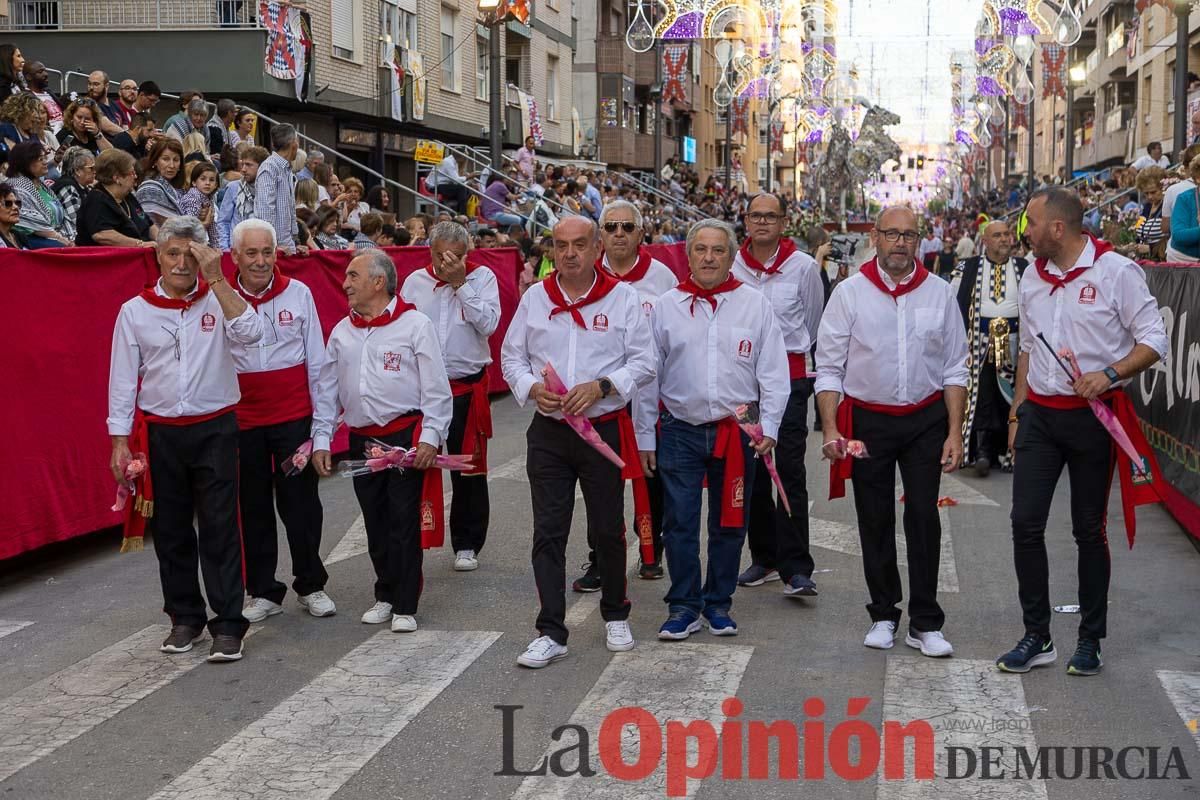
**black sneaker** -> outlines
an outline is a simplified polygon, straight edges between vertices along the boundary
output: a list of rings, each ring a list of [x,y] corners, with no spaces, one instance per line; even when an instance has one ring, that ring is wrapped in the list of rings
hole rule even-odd
[[[1103,665],[1101,658],[1100,645],[1099,639],[1079,639],[1076,651],[1069,661],[1067,671],[1067,675],[1078,676],[1092,676],[1099,673]]]
[[[792,576],[789,581],[784,584],[783,591],[786,596],[793,597],[812,597],[818,594],[816,585],[811,578],[798,574]]]
[[[645,580],[655,580],[664,578],[664,569],[661,562],[649,563],[651,564],[639,563],[639,578]]]
[[[996,664],[999,670],[1012,673],[1027,673],[1032,667],[1053,663],[1058,657],[1051,638],[1036,634],[1028,634],[1010,651],[997,659]]]
[[[160,652],[175,654],[188,652],[193,648],[193,644],[203,636],[203,629],[181,624],[173,626],[171,631],[160,647]]]
[[[601,590],[601,581],[596,564],[589,563],[584,566],[585,571],[583,575],[572,583],[572,591],[579,593],[593,593]]]
[[[243,654],[243,643],[240,637],[224,634],[218,634],[213,637],[213,643],[207,661],[212,662],[226,662],[240,660]]]
[[[976,476],[981,478],[986,477],[989,475],[991,467],[991,461],[987,455],[980,455],[977,459],[973,466]]]

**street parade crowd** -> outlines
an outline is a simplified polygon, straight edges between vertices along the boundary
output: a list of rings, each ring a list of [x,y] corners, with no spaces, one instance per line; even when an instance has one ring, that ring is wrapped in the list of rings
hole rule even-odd
[[[531,408],[526,457],[533,522],[531,565],[539,596],[535,638],[516,661],[536,669],[568,656],[566,547],[577,483],[585,503],[590,566],[571,588],[598,592],[609,651],[636,647],[626,586],[626,532],[639,537],[640,577],[670,579],[658,639],[683,640],[706,627],[712,635],[737,635],[732,599],[738,588],[778,580],[789,598],[817,597],[808,521],[807,407],[814,393],[833,498],[852,485],[869,600],[866,647],[890,649],[901,628],[901,585],[896,550],[895,469],[902,475],[910,596],[904,642],[930,658],[953,654],[936,592],[941,533],[937,507],[940,475],[991,459],[1013,472],[1012,538],[1024,633],[996,665],[1010,673],[1053,662],[1045,537],[1050,504],[1064,465],[1070,479],[1082,614],[1069,674],[1094,675],[1101,669],[1110,571],[1105,523],[1110,477],[1129,472],[1088,402],[1104,403],[1131,428],[1123,385],[1166,353],[1166,330],[1139,266],[1083,230],[1083,208],[1075,192],[1054,186],[1033,191],[1024,210],[1029,261],[1013,257],[1014,233],[1003,221],[979,224],[982,253],[956,265],[951,281],[937,279],[921,261],[921,221],[907,207],[886,207],[870,232],[876,255],[827,291],[820,266],[784,234],[791,207],[775,194],[752,195],[740,220],[744,238],[725,219],[703,219],[685,231],[689,276],[681,282],[646,250],[646,221],[636,204],[613,198],[598,213],[563,215],[550,232],[554,271],[528,286],[502,341],[500,367],[518,405]],[[330,441],[340,421],[350,430],[351,466],[377,582],[361,621],[414,632],[423,588],[422,548],[442,545],[447,522],[457,571],[479,568],[488,530],[487,442],[493,433],[485,378],[501,311],[495,274],[471,260],[471,234],[451,219],[426,230],[431,262],[399,283],[393,259],[376,246],[359,250],[344,273],[348,313],[323,343],[310,290],[274,264],[292,229],[286,215],[239,220],[229,234],[236,275],[226,279],[202,219],[173,215],[156,224],[154,243],[162,277],[120,310],[113,341],[108,417],[114,479],[137,492],[153,479],[151,529],[171,631],[161,650],[185,653],[209,628],[212,661],[240,660],[247,626],[279,613],[288,587],[277,579],[276,505],[285,526],[298,602],[317,618],[336,613],[320,558],[319,478],[335,471]],[[296,155],[296,132],[279,125],[271,133],[279,160]],[[709,491],[706,560],[699,546],[703,487]],[[441,472],[449,470],[452,500],[446,520]],[[625,515],[625,481],[633,483],[633,519]],[[749,541],[751,566],[738,575],[744,539]]]

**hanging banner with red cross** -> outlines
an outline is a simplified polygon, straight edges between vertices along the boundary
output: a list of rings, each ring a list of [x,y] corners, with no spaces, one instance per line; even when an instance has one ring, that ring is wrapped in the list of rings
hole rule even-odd
[[[1043,89],[1043,99],[1052,96],[1065,98],[1066,94],[1067,66],[1068,49],[1052,42],[1042,45]]]
[[[1028,130],[1028,106],[1012,101],[1008,104],[1012,110],[1012,129],[1022,128]]]
[[[266,47],[264,59],[264,72],[280,80],[294,80],[304,73],[306,47],[304,32],[300,17],[301,13],[300,9],[284,5],[277,2],[261,2],[259,8],[259,19],[266,32]]]
[[[749,115],[748,110],[750,101],[750,97],[735,97],[732,102],[730,109],[733,115],[731,133],[735,135],[740,133],[744,134],[748,134],[749,121]]]
[[[662,54],[663,62],[663,103],[669,103],[675,101],[686,102],[686,90],[683,82],[687,72],[688,53],[690,48],[690,44],[670,44],[664,46]]]

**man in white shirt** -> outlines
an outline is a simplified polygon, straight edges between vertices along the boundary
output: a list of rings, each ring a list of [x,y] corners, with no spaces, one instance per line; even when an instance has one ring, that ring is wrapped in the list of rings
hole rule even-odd
[[[239,270],[233,287],[262,319],[264,335],[255,345],[232,344],[241,396],[238,406],[240,504],[248,601],[242,613],[253,624],[281,612],[287,586],[275,578],[278,556],[276,509],[283,522],[290,551],[297,602],[315,617],[334,615],[336,607],[324,590],[328,577],[319,552],[323,515],[315,468],[306,467],[290,477],[286,470],[297,449],[310,439],[315,450],[328,450],[334,420],[315,417],[322,395],[334,391],[332,374],[326,373],[322,387],[322,369],[326,359],[324,339],[311,291],[300,281],[283,275],[277,267],[275,230],[263,220],[248,219],[233,228],[231,257]]]
[[[735,256],[731,275],[768,297],[784,340],[792,389],[782,421],[775,460],[791,513],[774,497],[775,487],[761,460],[756,465],[748,533],[752,565],[738,577],[740,585],[753,586],[781,578],[784,595],[796,599],[818,595],[813,576],[814,564],[809,545],[808,493],[805,460],[808,429],[807,411],[814,384],[808,361],[815,341],[824,304],[824,287],[817,262],[782,234],[787,221],[786,204],[778,195],[763,193],[751,198],[745,217],[747,237]]]
[[[1146,154],[1138,158],[1130,166],[1137,171],[1152,166],[1158,166],[1164,168],[1169,167],[1170,163],[1168,157],[1163,154],[1162,146],[1160,142],[1149,142],[1146,148]]]
[[[416,613],[422,586],[422,547],[442,545],[442,481],[434,459],[446,439],[453,412],[452,396],[436,332],[430,319],[398,296],[395,265],[383,249],[361,251],[347,266],[343,287],[349,301],[350,315],[336,325],[328,340],[326,369],[336,376],[336,397],[322,397],[327,407],[318,412],[322,419],[335,419],[338,406],[350,431],[349,450],[355,458],[367,453],[375,442],[402,448],[416,448],[412,469],[388,469],[353,477],[355,493],[360,505],[376,579],[374,586],[375,604],[362,615],[363,624],[380,624],[390,620],[393,633],[417,631]],[[317,451],[314,440],[314,464],[323,476],[331,471],[329,450]]]
[[[954,650],[941,633],[945,616],[936,599],[941,533],[937,502],[941,473],[955,471],[962,459],[962,424],[968,379],[964,325],[951,288],[914,261],[919,236],[916,217],[910,209],[898,206],[885,209],[877,218],[871,238],[878,255],[836,287],[823,316],[817,346],[818,375],[816,387],[824,434],[823,454],[832,461],[830,499],[843,496],[845,479],[852,479],[872,625],[863,644],[885,650],[893,646],[902,595],[895,545],[895,470],[899,464],[905,497],[904,528],[908,557],[910,623],[905,642],[930,657],[950,656]],[[846,454],[846,440],[863,442],[869,457],[854,461]]]
[[[960,260],[964,260],[973,257],[975,253],[974,243],[971,237],[964,232],[960,237],[955,249],[955,255]]]
[[[633,425],[627,409],[640,387],[652,381],[654,360],[647,322],[635,290],[594,267],[600,251],[596,223],[576,214],[559,221],[553,230],[555,273],[524,293],[504,340],[502,358],[503,373],[519,405],[534,401],[538,409],[528,430],[527,464],[534,518],[532,565],[541,605],[536,625],[540,634],[518,659],[518,664],[537,669],[566,656],[565,556],[577,481],[581,488],[594,541],[601,584],[600,612],[606,627],[606,643],[609,651],[628,651],[635,645],[627,619],[631,608],[626,592],[623,480],[642,477]],[[608,459],[566,424],[562,414],[587,416],[600,440],[620,456],[624,470]],[[569,390],[564,396],[546,388],[546,373],[552,367]]]
[[[535,175],[536,163],[535,141],[533,136],[526,136],[523,147],[516,151],[514,158],[519,174],[522,180],[527,183],[532,182]]]
[[[942,243],[941,239],[932,228],[927,228],[925,236],[921,240],[916,255],[917,261],[924,266],[925,262],[926,256],[930,254],[937,254],[942,248]]]
[[[470,193],[465,181],[471,176],[460,174],[460,157],[452,153],[447,153],[439,165],[435,167],[425,179],[426,188],[436,195],[441,194],[450,206],[460,213],[466,213],[466,203]]]
[[[166,613],[171,617],[172,631],[160,648],[165,653],[186,653],[203,634],[207,616],[197,572],[203,575],[208,602],[215,616],[206,623],[214,639],[208,661],[233,661],[242,658],[242,640],[248,625],[242,613],[244,592],[238,508],[238,429],[234,409],[240,396],[230,344],[253,344],[263,337],[263,321],[225,280],[220,267],[221,253],[208,247],[205,227],[193,217],[178,217],[159,226],[157,252],[161,278],[121,307],[114,332],[109,379],[108,431],[112,439],[111,470],[120,484],[133,456],[148,456],[149,477],[140,481],[139,505],[152,502],[151,523]],[[199,536],[193,526],[193,518],[199,521]],[[153,496],[144,491],[152,481]]]
[[[435,224],[428,234],[431,262],[426,268],[412,272],[402,285],[401,296],[430,318],[437,334],[454,399],[446,451],[472,456],[477,467],[469,472],[450,472],[453,496],[448,520],[457,571],[470,571],[478,568],[478,556],[485,543],[489,523],[490,507],[487,479],[487,442],[492,434],[488,372],[492,360],[489,339],[499,325],[501,307],[496,277],[488,267],[466,263],[471,238],[464,227],[451,221]]]
[[[1076,194],[1060,187],[1036,192],[1027,205],[1026,233],[1036,260],[1020,288],[1021,346],[1009,436],[1016,458],[1014,466],[1012,528],[1014,560],[1026,634],[1013,649],[996,660],[1001,671],[1023,673],[1035,666],[1055,662],[1057,655],[1050,634],[1049,573],[1045,534],[1051,504],[1064,464],[1070,472],[1071,529],[1078,551],[1079,640],[1066,672],[1070,675],[1096,675],[1102,667],[1099,641],[1106,636],[1108,591],[1111,569],[1106,528],[1109,489],[1116,462],[1121,482],[1126,527],[1132,546],[1135,494],[1130,460],[1115,448],[1107,431],[1089,407],[1088,401],[1098,399],[1110,405],[1141,455],[1153,460],[1123,386],[1169,352],[1164,322],[1139,266],[1082,232],[1083,209]],[[1055,354],[1065,349],[1073,351],[1081,375],[1071,382]]]
[[[714,635],[737,635],[737,624],[729,615],[747,523],[744,499],[758,479],[772,480],[747,469],[757,456],[768,455],[776,444],[792,391],[784,340],[769,299],[730,274],[737,247],[735,231],[725,222],[707,219],[691,227],[687,243],[691,277],[657,299],[651,325],[657,360],[657,377],[636,399],[638,440],[644,471],[658,471],[664,494],[664,537],[672,584],[665,598],[670,613],[657,634],[663,640],[684,640],[701,628],[701,615]],[[740,405],[757,403],[764,437],[756,444],[741,430],[733,414]],[[700,552],[700,513],[704,479],[710,487],[706,579],[702,579]],[[656,447],[656,427],[662,430]]]

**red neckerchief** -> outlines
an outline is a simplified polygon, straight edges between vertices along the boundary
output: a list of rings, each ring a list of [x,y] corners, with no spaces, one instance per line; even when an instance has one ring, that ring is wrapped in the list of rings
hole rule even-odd
[[[1090,269],[1092,265],[1076,267],[1068,271],[1064,276],[1060,278],[1050,273],[1047,268],[1049,259],[1043,258],[1037,258],[1034,263],[1040,278],[1051,286],[1050,295],[1082,275],[1086,270]],[[1106,252],[1113,250],[1111,243],[1097,239],[1089,234],[1088,236],[1095,248],[1093,263]]]
[[[717,305],[716,295],[735,290],[743,284],[730,273],[722,283],[710,289],[706,289],[696,284],[690,275],[676,287],[680,290],[691,295],[690,311],[693,317],[697,300],[707,300],[715,313]]]
[[[895,299],[917,289],[929,275],[928,269],[916,261],[912,279],[906,283],[900,283],[893,289],[888,287],[883,280],[876,259],[874,258],[862,265],[859,272],[881,291]]]
[[[380,314],[368,320],[351,310],[349,318],[353,326],[359,328],[365,328],[380,327],[388,324],[399,318],[408,311],[415,310],[415,307],[396,295],[394,311],[385,310]]]
[[[783,263],[797,250],[796,246],[790,238],[785,237],[780,240],[779,248],[775,259],[770,267],[765,267],[751,255],[751,242],[749,238],[744,242],[740,250],[744,263],[751,269],[771,275],[779,272]]]
[[[560,287],[557,273],[541,283],[554,306],[549,315],[551,319],[559,313],[568,312],[579,327],[587,331],[587,326],[579,309],[602,299],[618,285],[618,281],[605,270],[595,270],[595,281],[591,288],[586,293],[573,303],[568,303]]]
[[[244,298],[256,311],[261,305],[266,303],[278,296],[286,289],[291,280],[280,272],[279,266],[275,266],[272,281],[264,294],[260,296],[253,295],[245,291],[240,282],[240,278],[234,282],[234,287],[238,294]]]
[[[146,301],[155,307],[168,309],[185,310],[189,308],[204,297],[209,289],[208,284],[202,280],[198,279],[196,291],[190,299],[179,299],[161,296],[154,291],[154,287],[144,288],[140,295]]]
[[[432,263],[426,265],[425,270],[430,277],[435,281],[434,290],[440,289],[443,286],[450,285],[446,282],[441,280],[437,275],[433,267]],[[468,276],[481,265],[468,263],[465,267],[465,275]]]
[[[604,263],[604,255],[596,261],[597,270],[604,270],[619,281],[630,283],[635,283],[643,279],[647,274],[652,261],[652,257],[646,248],[639,247],[638,258],[633,267],[624,275],[617,274],[615,270]]]

